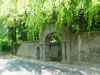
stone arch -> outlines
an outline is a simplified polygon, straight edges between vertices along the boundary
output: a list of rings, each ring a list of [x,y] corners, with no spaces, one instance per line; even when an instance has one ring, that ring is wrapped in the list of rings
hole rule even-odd
[[[49,27],[49,25],[45,25],[41,34],[41,37],[40,37],[40,43],[45,43],[45,38],[48,34],[50,34],[50,33],[55,33],[58,32],[57,29],[54,27],[54,25],[52,25]],[[50,28],[50,29],[49,29]]]
[[[52,60],[48,57],[47,56],[46,49],[46,45],[45,45],[47,41],[46,42],[47,36],[49,38],[50,37],[54,34],[58,32],[57,28],[56,30],[53,24],[50,26],[51,29],[49,31],[48,27],[49,28],[49,25],[45,25],[42,33],[41,32],[40,45],[40,59],[43,60]],[[61,40],[59,41],[61,41],[62,55],[62,61],[63,63],[66,62],[66,59],[69,63],[70,59],[70,33],[68,31],[67,32],[65,28],[63,28],[61,34],[60,32],[61,36]]]
[[[62,52],[61,52],[61,42],[60,42],[60,39],[56,37],[56,38],[53,37],[57,32],[52,32],[50,33],[45,37],[45,53],[46,53],[46,55],[45,54],[47,60],[51,60],[51,61],[61,61],[61,57],[62,57]],[[52,38],[53,37],[53,38]]]

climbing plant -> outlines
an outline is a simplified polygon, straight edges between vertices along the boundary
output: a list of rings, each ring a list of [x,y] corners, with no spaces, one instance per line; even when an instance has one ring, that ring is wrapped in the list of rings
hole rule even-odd
[[[100,1],[98,0],[4,0],[6,1],[2,0],[1,0],[0,9],[1,10],[0,13],[1,19],[2,17],[6,17],[6,18],[3,23],[8,26],[12,26],[17,25],[13,23],[16,21],[16,22],[25,23],[26,28],[27,26],[27,31],[30,30],[28,33],[29,33],[28,37],[29,36],[31,36],[30,34],[35,35],[34,31],[36,31],[40,33],[42,30],[43,26],[47,24],[51,24],[52,22],[56,23],[54,25],[57,27],[61,28],[64,25],[66,25],[66,28],[72,27],[79,31],[83,30],[84,29],[88,31],[92,31],[92,29],[90,29],[94,26],[95,27],[93,23],[97,23],[96,20],[98,21],[100,19],[99,15],[100,17],[99,11],[100,13]],[[26,18],[25,14],[26,12],[27,16]],[[24,21],[22,21],[20,22],[19,19]],[[94,30],[96,30],[95,28]],[[86,28],[83,28],[84,27]]]
[[[54,25],[60,28],[62,28],[63,25],[66,25],[66,28],[72,27],[78,31],[93,31],[98,30],[100,29],[100,25],[96,22],[96,21],[100,22],[99,19],[100,21],[100,1],[98,0],[40,0],[42,1],[38,0],[30,0],[30,2],[29,7],[30,5],[28,20],[27,25],[31,25],[31,26],[35,27],[34,30],[40,29],[41,32],[42,27],[48,23],[48,24],[52,23],[52,20],[56,22],[53,23],[55,23]],[[94,24],[97,25],[99,26],[97,27],[96,28],[93,23],[97,23],[98,24]]]
[[[50,26],[51,24],[55,25],[55,28],[58,28],[59,32],[61,30],[64,25],[66,28],[67,29],[72,29],[77,32],[87,31],[88,32],[95,31],[99,31],[100,29],[100,0],[0,0],[0,34],[0,39],[4,39],[9,42],[7,43],[10,45],[15,45],[16,43],[19,44],[24,41],[28,41],[39,40],[41,32],[42,32],[43,28],[45,25],[49,25]]]

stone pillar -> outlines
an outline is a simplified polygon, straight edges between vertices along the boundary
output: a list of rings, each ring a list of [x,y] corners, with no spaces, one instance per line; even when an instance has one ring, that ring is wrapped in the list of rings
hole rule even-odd
[[[40,44],[40,60],[43,60],[43,46],[44,45]]]
[[[70,41],[65,41],[63,42],[62,43],[62,63],[68,63],[69,65],[70,61]]]
[[[71,54],[70,56],[71,52],[70,54],[71,50],[71,32],[70,31],[66,31],[66,29],[63,29],[62,33],[61,34],[62,38],[61,36],[62,48],[62,63],[70,63],[70,62]]]
[[[62,63],[66,63],[66,57],[65,54],[66,56],[65,51],[65,42],[63,42],[61,43],[62,49]]]
[[[71,49],[70,45],[71,47],[70,42],[71,44],[70,40],[67,40],[66,43],[66,50],[67,58],[66,56],[67,60],[67,63],[70,64],[70,60],[71,56],[70,53],[71,55],[70,50],[71,50],[70,47]]]
[[[81,61],[80,54],[81,56],[80,52],[81,46],[82,42],[81,44],[82,40],[81,42],[81,37],[82,36],[78,35],[78,60],[79,64]]]
[[[45,44],[40,44],[40,59],[44,61],[45,61],[48,60],[46,61],[51,60],[49,52],[49,47]]]
[[[50,45],[51,44],[47,43],[45,45],[45,58],[47,59],[44,59],[48,61],[51,60],[50,53]]]
[[[45,48],[45,44],[43,44],[42,53],[43,51],[42,55],[43,53],[43,59],[45,62],[46,58],[46,53]]]
[[[46,59],[46,50],[45,45],[46,44],[42,43],[40,45],[40,60],[41,60],[45,61]]]

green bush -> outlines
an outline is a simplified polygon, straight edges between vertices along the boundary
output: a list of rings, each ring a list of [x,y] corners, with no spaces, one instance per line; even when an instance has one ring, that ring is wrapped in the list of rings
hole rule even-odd
[[[4,40],[1,40],[0,38],[0,51],[4,51],[4,47],[8,46],[8,42]]]

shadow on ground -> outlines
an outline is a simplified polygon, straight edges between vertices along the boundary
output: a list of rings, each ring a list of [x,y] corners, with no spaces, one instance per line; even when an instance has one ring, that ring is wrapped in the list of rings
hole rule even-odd
[[[0,73],[7,71],[12,72],[18,71],[22,71],[23,69],[29,71],[29,72],[33,72],[34,71],[36,75],[41,75],[44,71],[49,72],[50,72],[50,75],[53,75],[51,74],[56,75],[84,75],[79,71],[72,71],[64,68],[62,69],[63,68],[58,68],[51,66],[49,66],[45,64],[46,65],[37,63],[27,61],[17,60],[10,60],[12,61],[8,61],[5,65],[7,65],[2,69],[0,69]]]

